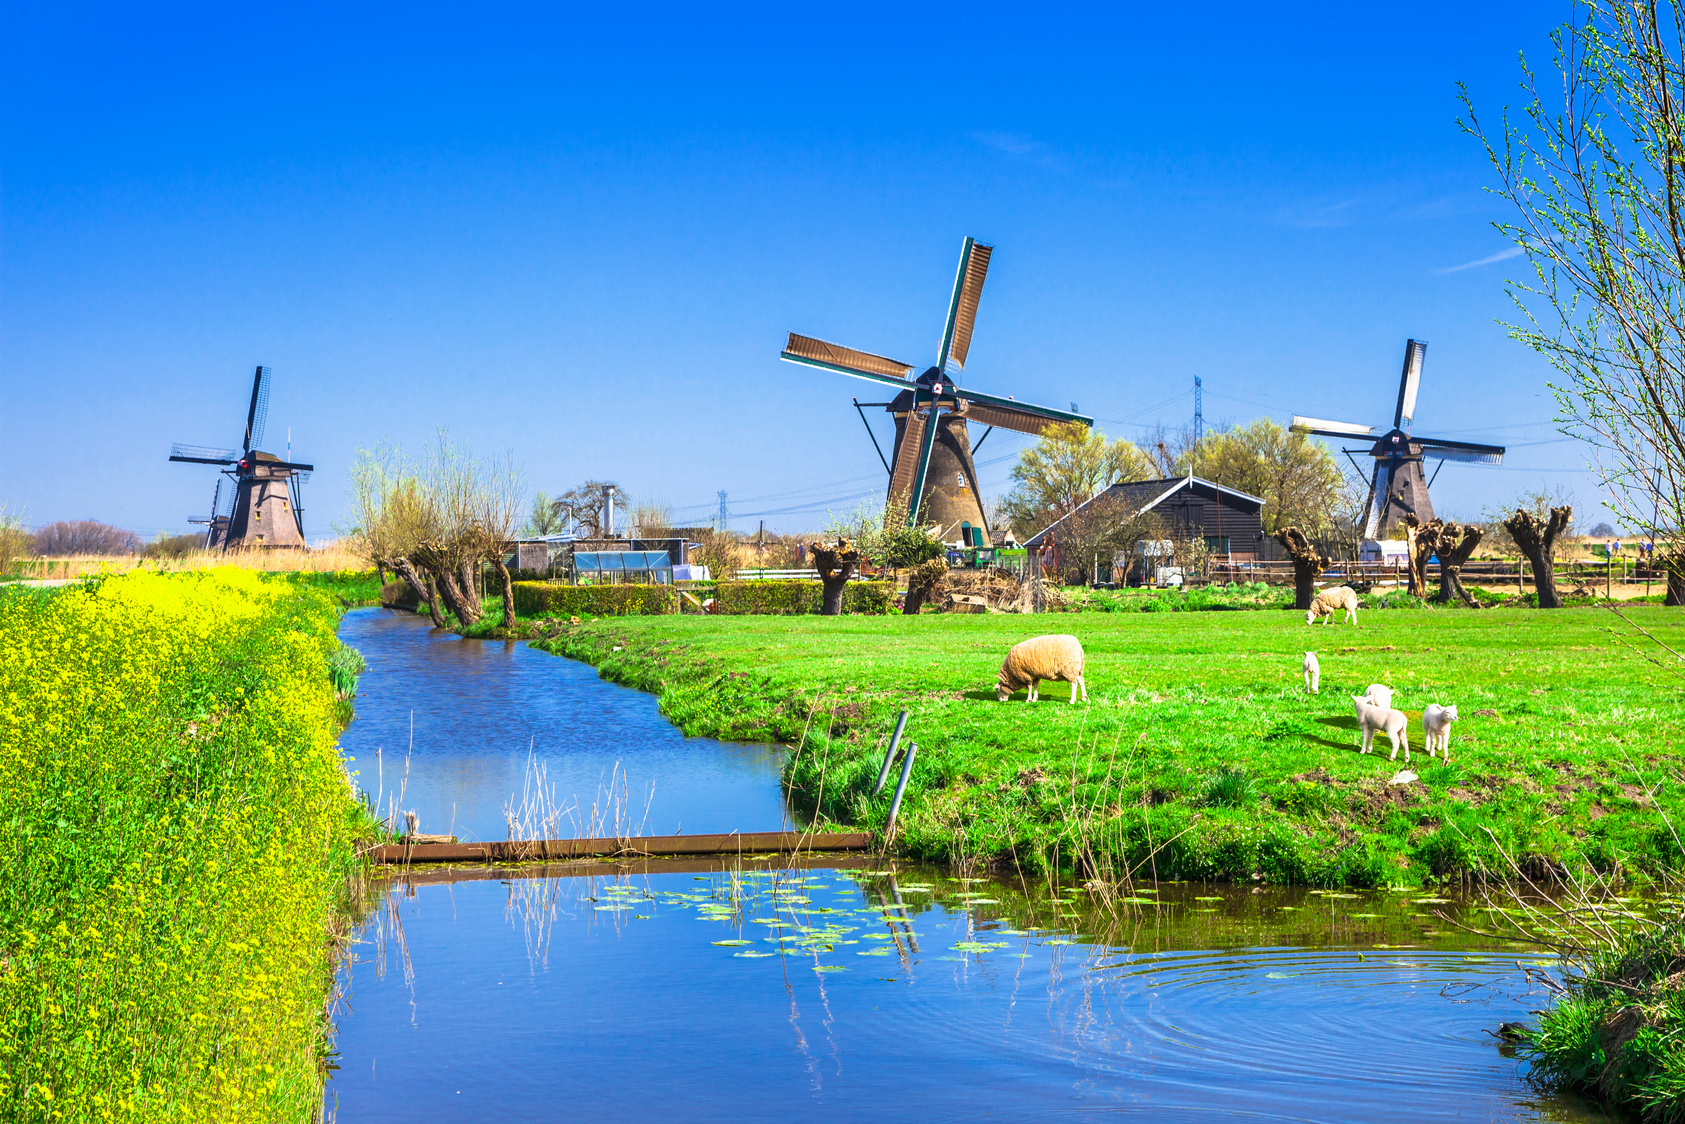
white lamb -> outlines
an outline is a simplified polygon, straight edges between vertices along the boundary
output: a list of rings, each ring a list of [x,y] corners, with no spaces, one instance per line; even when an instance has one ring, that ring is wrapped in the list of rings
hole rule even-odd
[[[1431,757],[1436,755],[1436,750],[1441,752],[1445,761],[1449,761],[1449,732],[1451,723],[1459,718],[1456,705],[1446,706],[1431,704],[1423,711],[1422,720],[1424,735],[1424,743]]]
[[[1376,683],[1367,686],[1364,696],[1365,700],[1384,709],[1392,709],[1394,689],[1381,684]]]
[[[1319,694],[1320,665],[1315,652],[1306,652],[1304,656],[1303,671],[1306,687],[1314,694]]]
[[[1379,706],[1360,696],[1353,696],[1352,699],[1362,734],[1360,753],[1366,754],[1372,751],[1375,733],[1382,730],[1388,735],[1392,746],[1392,753],[1389,760],[1396,760],[1400,747],[1404,750],[1406,764],[1411,760],[1406,732],[1407,716],[1401,711]]]
[[[1355,626],[1357,621],[1358,598],[1356,592],[1347,586],[1340,586],[1322,591],[1316,595],[1307,611],[1306,624],[1314,624],[1318,617],[1325,617],[1324,626],[1341,610],[1345,610],[1345,621]]]
[[[1070,703],[1075,704],[1079,691],[1084,702],[1088,700],[1084,678],[1085,655],[1079,640],[1072,635],[1045,635],[1018,643],[1010,650],[1002,664],[997,679],[997,699],[1004,703],[1015,691],[1027,688],[1027,702],[1038,700],[1038,685],[1041,680],[1069,682],[1072,686]]]

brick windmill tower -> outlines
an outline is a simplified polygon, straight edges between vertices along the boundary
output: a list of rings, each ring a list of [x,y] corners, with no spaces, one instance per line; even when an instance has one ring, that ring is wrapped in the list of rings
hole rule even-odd
[[[897,391],[889,402],[853,403],[858,411],[867,406],[883,406],[896,420],[892,458],[883,461],[889,476],[887,510],[904,514],[907,525],[935,525],[939,538],[976,547],[991,546],[973,454],[994,427],[1038,436],[1061,424],[1093,425],[1093,418],[959,387],[956,381],[967,359],[978,305],[993,248],[967,237],[964,244],[936,363],[915,377],[914,365],[791,333],[780,359],[877,383]],[[969,439],[968,421],[988,427],[975,443]]]
[[[313,465],[289,462],[259,449],[266,425],[271,378],[271,368],[258,366],[255,373],[241,450],[212,448],[175,444],[169,459],[175,462],[218,465],[227,479],[218,481],[210,520],[192,520],[209,523],[206,549],[242,549],[305,548],[302,520],[301,487],[313,470]]]

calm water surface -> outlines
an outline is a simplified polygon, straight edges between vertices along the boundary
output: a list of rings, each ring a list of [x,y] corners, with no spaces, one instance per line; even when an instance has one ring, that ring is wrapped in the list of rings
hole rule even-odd
[[[1128,1114],[1145,1119],[1601,1121],[1587,1106],[1536,1094],[1488,1030],[1544,1004],[1514,962],[1548,964],[1530,949],[1468,937],[1435,916],[1437,910],[1481,921],[1483,913],[1416,894],[1340,895],[1164,883],[1108,904],[1080,887],[954,879],[945,871],[848,858],[828,867],[729,870],[711,862],[582,865],[522,871],[420,871],[371,891],[368,918],[347,967],[329,1109],[348,1121],[748,1120],[1090,1120]],[[502,807],[523,780],[529,740],[563,793],[589,799],[616,761],[631,775],[631,790],[655,780],[649,831],[766,830],[783,820],[775,751],[679,737],[659,716],[652,698],[601,682],[590,669],[520,646],[445,639],[415,619],[366,610],[348,616],[342,635],[369,659],[356,721],[345,736],[372,791],[370,755],[382,745],[387,788],[416,723],[405,806],[421,810],[424,828],[443,829],[454,803],[458,831],[502,838]]]

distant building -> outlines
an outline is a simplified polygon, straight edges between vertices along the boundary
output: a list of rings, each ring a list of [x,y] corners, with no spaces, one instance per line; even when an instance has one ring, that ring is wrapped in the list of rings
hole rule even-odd
[[[1165,522],[1167,531],[1173,539],[1203,538],[1209,551],[1225,560],[1252,561],[1262,558],[1266,546],[1260,517],[1264,499],[1191,475],[1184,477],[1122,483],[1111,486],[1025,542],[1027,548],[1040,549],[1049,545],[1058,550],[1061,530],[1089,506],[1106,501],[1129,518],[1156,511]]]

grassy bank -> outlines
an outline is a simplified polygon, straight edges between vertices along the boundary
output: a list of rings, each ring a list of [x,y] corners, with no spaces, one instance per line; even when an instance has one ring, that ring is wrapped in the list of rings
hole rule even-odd
[[[319,1109],[333,977],[331,941],[339,927],[354,839],[368,827],[340,765],[330,660],[338,649],[336,604],[322,592],[229,567],[171,576],[137,572],[51,593],[0,591],[0,869],[0,1117],[9,1120],[312,1120]]]
[[[625,618],[566,626],[539,646],[596,664],[607,678],[659,693],[664,711],[688,733],[799,744],[785,771],[799,799],[829,821],[882,831],[889,797],[870,795],[897,709],[911,711],[908,736],[921,746],[898,831],[902,851],[930,859],[1069,869],[1086,864],[1147,874],[1359,886],[1409,884],[1505,867],[1499,845],[1530,869],[1580,865],[1632,871],[1678,866],[1682,855],[1655,811],[1658,804],[1685,822],[1675,746],[1685,729],[1680,676],[1646,658],[1672,659],[1603,609],[1446,611],[1400,609],[1364,614],[1362,627],[1309,626],[1294,612],[1079,613],[1033,619],[1020,616]],[[1057,684],[1036,705],[995,703],[992,688],[999,662],[1011,643],[1047,630],[1077,633],[1087,649],[1091,705],[1070,707]],[[1350,700],[1373,681],[1397,687],[1396,705],[1410,713],[1418,781],[1393,787],[1386,753],[1361,756]],[[1420,754],[1419,711],[1431,701],[1460,705],[1449,765]],[[1685,643],[1685,615],[1639,606],[1626,613],[1676,649]],[[1321,651],[1322,695],[1309,696],[1299,682],[1302,653]]]

